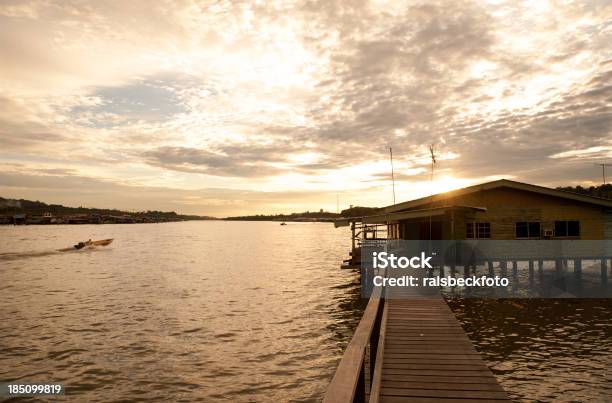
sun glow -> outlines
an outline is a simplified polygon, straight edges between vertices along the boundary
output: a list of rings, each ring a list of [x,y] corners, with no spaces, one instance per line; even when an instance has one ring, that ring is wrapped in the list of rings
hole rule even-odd
[[[396,183],[397,199],[399,201],[404,201],[411,200],[457,189],[468,186],[477,182],[476,180],[470,179],[456,178],[450,175],[444,175],[431,181],[427,180],[424,181],[408,182],[399,183],[399,187]]]

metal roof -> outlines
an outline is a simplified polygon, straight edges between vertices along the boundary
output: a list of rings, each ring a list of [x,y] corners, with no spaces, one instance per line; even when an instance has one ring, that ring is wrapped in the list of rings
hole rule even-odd
[[[384,224],[396,221],[423,217],[427,217],[443,215],[447,211],[451,209],[482,211],[486,211],[486,208],[480,207],[456,205],[427,209],[411,210],[412,211],[399,212],[380,214],[360,217],[344,218],[338,219],[334,221],[334,226],[337,227],[347,226],[354,222],[360,222],[364,224]]]
[[[404,202],[389,206],[384,208],[386,213],[391,213],[411,209],[430,203],[446,199],[473,193],[480,191],[501,188],[505,187],[530,192],[556,197],[563,198],[604,207],[612,208],[612,200],[569,192],[510,180],[504,179],[499,180],[471,186],[422,198]]]

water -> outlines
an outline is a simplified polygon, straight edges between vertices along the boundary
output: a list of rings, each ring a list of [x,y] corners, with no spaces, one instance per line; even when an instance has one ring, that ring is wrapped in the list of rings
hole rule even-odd
[[[325,223],[291,224],[284,226],[269,222],[223,222],[207,221],[164,224],[0,227],[0,380],[64,382],[68,395],[80,401],[141,400],[313,401],[320,400],[363,310],[357,272],[338,269],[350,246],[350,234]],[[60,253],[54,250],[88,239],[116,238],[111,247]]]
[[[497,300],[465,299],[449,301],[450,305],[477,348],[483,356],[501,384],[515,401],[583,401],[612,402],[612,301],[608,299],[561,299]]]
[[[138,400],[237,401],[320,401],[364,308],[357,272],[338,269],[351,244],[347,229],[335,229],[329,224],[291,224],[284,226],[269,222],[226,222],[211,221],[158,224],[0,227],[0,381],[63,382],[72,401]],[[501,301],[470,299],[450,302],[460,320],[506,390],[517,400],[610,400],[612,356],[611,300],[557,300]],[[111,247],[67,252],[54,251],[87,239],[116,238]]]

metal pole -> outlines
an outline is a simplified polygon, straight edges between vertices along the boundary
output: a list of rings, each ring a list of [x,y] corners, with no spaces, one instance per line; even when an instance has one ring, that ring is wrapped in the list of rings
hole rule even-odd
[[[396,203],[395,190],[394,178],[393,159],[392,149],[390,146],[390,153],[391,171],[392,182],[393,196],[393,205],[397,204]]]
[[[339,194],[337,194],[337,209],[336,213],[339,214],[340,210],[339,212]]]

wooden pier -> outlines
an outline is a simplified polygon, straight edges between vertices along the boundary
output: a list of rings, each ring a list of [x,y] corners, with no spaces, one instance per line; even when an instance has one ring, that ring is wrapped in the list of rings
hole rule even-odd
[[[378,294],[372,296],[362,318],[329,386],[324,399],[325,403],[348,402],[460,402],[476,401],[481,403],[510,401],[507,395],[472,344],[456,318],[438,291],[430,289],[429,291],[401,291],[404,295],[389,295],[384,299]]]
[[[440,297],[424,299],[389,299],[384,302],[383,317],[384,326],[380,335],[383,341],[380,370],[374,373],[370,402],[428,402],[439,401],[448,402],[463,401],[494,402],[509,401],[507,395],[474,347],[445,301]]]

